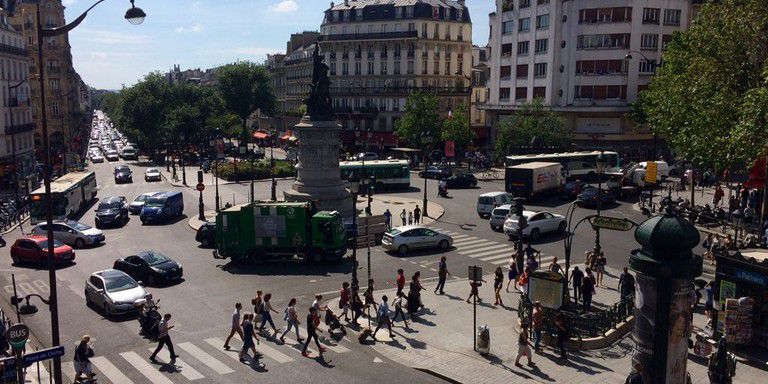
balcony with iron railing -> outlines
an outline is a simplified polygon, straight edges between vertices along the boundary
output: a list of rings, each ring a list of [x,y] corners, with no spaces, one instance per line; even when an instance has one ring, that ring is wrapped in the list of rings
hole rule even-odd
[[[406,95],[417,92],[423,92],[438,95],[465,95],[470,93],[471,88],[467,87],[427,87],[405,86],[375,87],[352,87],[332,86],[329,93],[333,96],[354,96],[358,95],[363,96],[388,95]]]
[[[27,123],[27,124],[5,125],[5,135],[14,135],[35,130],[36,126],[35,123]]]
[[[4,44],[0,44],[0,53],[5,53],[18,56],[27,57],[29,53],[28,50],[21,48]]]
[[[389,40],[393,39],[416,38],[417,36],[417,31],[403,31],[399,32],[389,32],[367,33],[342,34],[324,35],[319,36],[318,40],[322,42],[325,41],[336,41],[359,40]]]

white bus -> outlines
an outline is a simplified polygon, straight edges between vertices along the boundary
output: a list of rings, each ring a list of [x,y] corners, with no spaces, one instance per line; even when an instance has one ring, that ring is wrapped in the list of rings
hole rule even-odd
[[[410,188],[410,172],[407,160],[372,160],[370,161],[344,161],[340,162],[341,177],[345,182],[353,172],[358,177],[374,177],[377,188]]]
[[[561,163],[566,176],[570,178],[580,177],[595,178],[597,174],[596,161],[597,157],[601,154],[601,151],[587,151],[583,152],[570,152],[547,154],[533,154],[525,155],[507,156],[505,162],[507,167],[532,162],[554,162]],[[603,156],[607,157],[607,166],[603,173],[615,173],[621,171],[619,157],[616,152],[608,151],[602,151]]]
[[[94,172],[71,172],[51,182],[51,191],[53,211],[53,220],[60,220],[71,218],[96,197],[97,191],[96,177]],[[44,186],[30,193],[31,209],[30,220],[33,225],[46,220],[45,201],[45,191]]]

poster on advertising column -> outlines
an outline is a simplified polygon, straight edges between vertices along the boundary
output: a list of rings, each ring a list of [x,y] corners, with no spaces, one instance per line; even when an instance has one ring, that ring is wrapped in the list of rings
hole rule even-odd
[[[654,338],[654,330],[656,326],[657,294],[657,283],[655,278],[643,274],[637,273],[635,280],[635,327],[633,335],[635,342],[635,350],[633,354],[633,365],[638,364],[644,367],[654,367],[653,360]],[[650,383],[651,368],[642,372],[644,382]]]
[[[667,383],[685,383],[687,376],[686,366],[688,359],[688,343],[692,329],[692,312],[696,299],[692,282],[687,279],[676,279],[672,281],[672,296],[668,321],[669,329],[667,352]]]

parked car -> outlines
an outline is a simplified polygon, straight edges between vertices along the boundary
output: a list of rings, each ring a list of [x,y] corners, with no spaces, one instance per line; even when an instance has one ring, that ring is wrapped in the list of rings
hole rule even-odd
[[[490,217],[489,223],[492,230],[499,232],[503,231],[504,224],[507,218],[509,217],[511,208],[511,204],[506,204],[498,207],[493,210]]]
[[[111,148],[107,149],[105,155],[107,160],[110,161],[118,161],[119,159],[118,153],[117,150],[113,149],[111,149],[115,147],[109,147]]]
[[[579,194],[581,193],[584,188],[589,186],[583,182],[579,180],[575,180],[567,183],[562,187],[560,193],[563,198],[568,199],[576,199]]]
[[[136,197],[129,205],[128,209],[130,214],[139,214],[141,211],[145,203],[148,198],[160,193],[161,192],[151,192],[147,193],[144,193]]]
[[[477,211],[478,215],[482,218],[489,217],[491,214],[493,209],[497,207],[505,204],[509,204],[512,202],[513,196],[506,192],[488,192],[478,196],[477,205]]]
[[[28,263],[38,264],[44,267],[48,264],[48,244],[47,236],[40,236],[34,235],[17,239],[11,247],[10,253],[13,264]],[[74,261],[75,257],[75,253],[71,247],[54,238],[53,244],[54,250],[54,263],[68,263]]]
[[[522,237],[527,237],[533,241],[538,240],[542,234],[549,233],[556,233],[565,234],[567,227],[566,221],[564,216],[545,211],[536,212],[532,211],[523,211],[523,215],[526,219],[527,225],[522,232]],[[515,239],[520,235],[519,226],[519,216],[513,214],[508,217],[504,223],[504,233],[511,239]]]
[[[144,174],[144,178],[146,182],[155,181],[161,181],[162,179],[161,172],[156,168],[150,168],[146,169]]]
[[[115,183],[132,183],[132,172],[129,166],[125,165],[120,165],[115,167],[114,171],[114,175]]]
[[[96,210],[96,219],[95,217],[96,228],[101,228],[105,226],[118,226],[125,225],[129,219],[128,203],[124,196],[112,196],[101,200]]]
[[[82,248],[88,245],[89,246],[97,245],[105,240],[105,236],[102,231],[82,223],[72,220],[56,221],[52,225],[54,239],[77,248]],[[48,227],[46,223],[40,223],[33,228],[32,232],[34,235],[47,236],[47,229]]]
[[[98,154],[95,154],[91,156],[91,161],[94,163],[102,163],[106,160],[105,159],[102,155]]]
[[[595,186],[586,188],[578,195],[577,204],[581,207],[597,208],[598,204],[598,201],[600,201],[603,207],[610,206],[615,204],[615,198],[609,191],[605,190],[599,190]]]
[[[441,180],[447,178],[451,176],[451,172],[449,169],[435,166],[428,166],[424,171],[420,171],[419,174],[420,177],[430,179],[436,179]]]
[[[197,230],[195,240],[201,243],[201,246],[206,248],[211,247],[215,245],[216,223],[214,222],[206,222]]]
[[[113,267],[116,270],[123,271],[134,279],[151,286],[175,281],[181,279],[183,275],[183,270],[180,264],[160,253],[155,251],[144,251],[115,261]]]
[[[445,179],[448,188],[464,188],[475,187],[477,184],[477,180],[473,174],[465,173],[454,175]]]
[[[86,305],[103,310],[104,315],[108,316],[135,312],[137,309],[136,302],[140,300],[144,300],[149,296],[144,288],[137,283],[134,279],[124,272],[113,269],[109,269],[92,273],[86,282],[84,290]]]
[[[446,250],[452,245],[453,240],[450,236],[420,225],[411,225],[397,228],[383,234],[382,247],[388,251],[395,251],[401,255],[406,255],[410,250],[436,248],[442,250]]]
[[[171,220],[182,215],[184,207],[182,193],[177,191],[170,192],[162,192],[147,199],[140,213],[140,219],[143,224],[150,222],[155,222]]]

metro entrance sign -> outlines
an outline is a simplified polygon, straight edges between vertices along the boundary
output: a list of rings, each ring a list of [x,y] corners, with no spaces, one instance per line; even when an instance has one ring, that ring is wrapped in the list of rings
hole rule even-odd
[[[588,219],[591,225],[595,228],[599,228],[611,230],[624,231],[629,231],[636,224],[628,219],[621,218],[617,218],[604,216],[598,216],[594,215],[596,216],[592,216]]]

